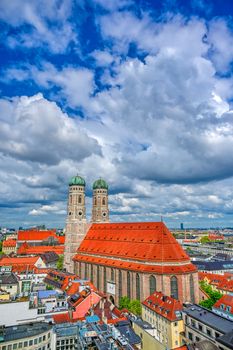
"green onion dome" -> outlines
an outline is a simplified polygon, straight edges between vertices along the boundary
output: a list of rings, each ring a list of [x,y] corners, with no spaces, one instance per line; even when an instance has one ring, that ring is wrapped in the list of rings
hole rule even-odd
[[[104,189],[108,190],[108,185],[105,180],[104,180],[100,178],[101,179],[96,180],[93,184],[93,190],[98,189]]]
[[[85,180],[81,177],[77,175],[75,176],[74,176],[70,179],[69,184],[69,186],[76,185],[81,186],[85,186]]]

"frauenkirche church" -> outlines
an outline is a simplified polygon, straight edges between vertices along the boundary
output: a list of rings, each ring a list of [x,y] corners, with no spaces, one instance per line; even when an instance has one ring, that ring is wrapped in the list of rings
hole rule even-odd
[[[90,279],[97,288],[108,295],[114,302],[118,303],[121,296],[127,296],[131,299],[144,300],[156,290],[183,302],[198,302],[199,297],[198,276],[196,267],[191,263],[190,259],[163,222],[109,223],[108,194],[108,184],[102,179],[98,179],[93,185],[92,219],[89,224],[86,219],[85,200],[85,180],[79,176],[74,176],[69,183],[69,191],[66,227],[65,254],[65,266],[68,272],[74,272],[84,279]]]

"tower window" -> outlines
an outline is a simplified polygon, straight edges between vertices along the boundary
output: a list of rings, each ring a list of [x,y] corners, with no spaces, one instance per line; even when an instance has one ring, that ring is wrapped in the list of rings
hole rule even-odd
[[[82,204],[82,199],[81,195],[79,195],[78,200],[79,205],[81,202]]]
[[[106,205],[106,201],[105,196],[102,200],[102,205]]]
[[[97,200],[95,196],[94,199],[94,205],[97,205]]]

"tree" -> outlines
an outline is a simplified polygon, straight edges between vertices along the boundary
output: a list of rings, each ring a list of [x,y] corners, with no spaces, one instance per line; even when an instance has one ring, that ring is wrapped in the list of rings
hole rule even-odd
[[[222,293],[221,293],[218,291],[213,290],[213,289],[210,285],[203,281],[200,282],[201,289],[202,289],[208,294],[209,298],[200,302],[199,304],[204,307],[209,308],[207,309],[212,309],[213,305],[222,297]]]
[[[62,270],[63,269],[64,257],[63,255],[59,255],[59,258],[57,262],[57,268],[58,270]]]
[[[141,315],[141,304],[139,300],[135,299],[131,300],[126,296],[122,297],[121,296],[119,303],[119,309],[121,309],[125,308],[129,310],[131,312],[137,315]]]
[[[120,298],[119,305],[119,309],[123,309],[124,308],[129,309],[130,303],[130,299],[126,296],[124,296]]]
[[[208,236],[204,236],[200,239],[200,243],[203,244],[210,242],[210,240]]]
[[[131,302],[130,300],[129,310],[133,313],[137,315],[141,315],[141,304],[139,300],[132,300]]]

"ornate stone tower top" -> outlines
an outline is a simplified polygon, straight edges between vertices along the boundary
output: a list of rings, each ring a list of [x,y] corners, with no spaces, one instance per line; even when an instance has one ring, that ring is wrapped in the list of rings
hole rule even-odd
[[[85,180],[81,177],[77,175],[77,176],[72,177],[69,183],[69,192],[67,216],[67,222],[80,221],[85,221],[86,219],[85,198]]]
[[[108,199],[108,185],[105,180],[104,180],[100,178],[93,183],[93,195],[92,216],[92,221],[93,223],[102,222],[109,222],[109,218]]]

